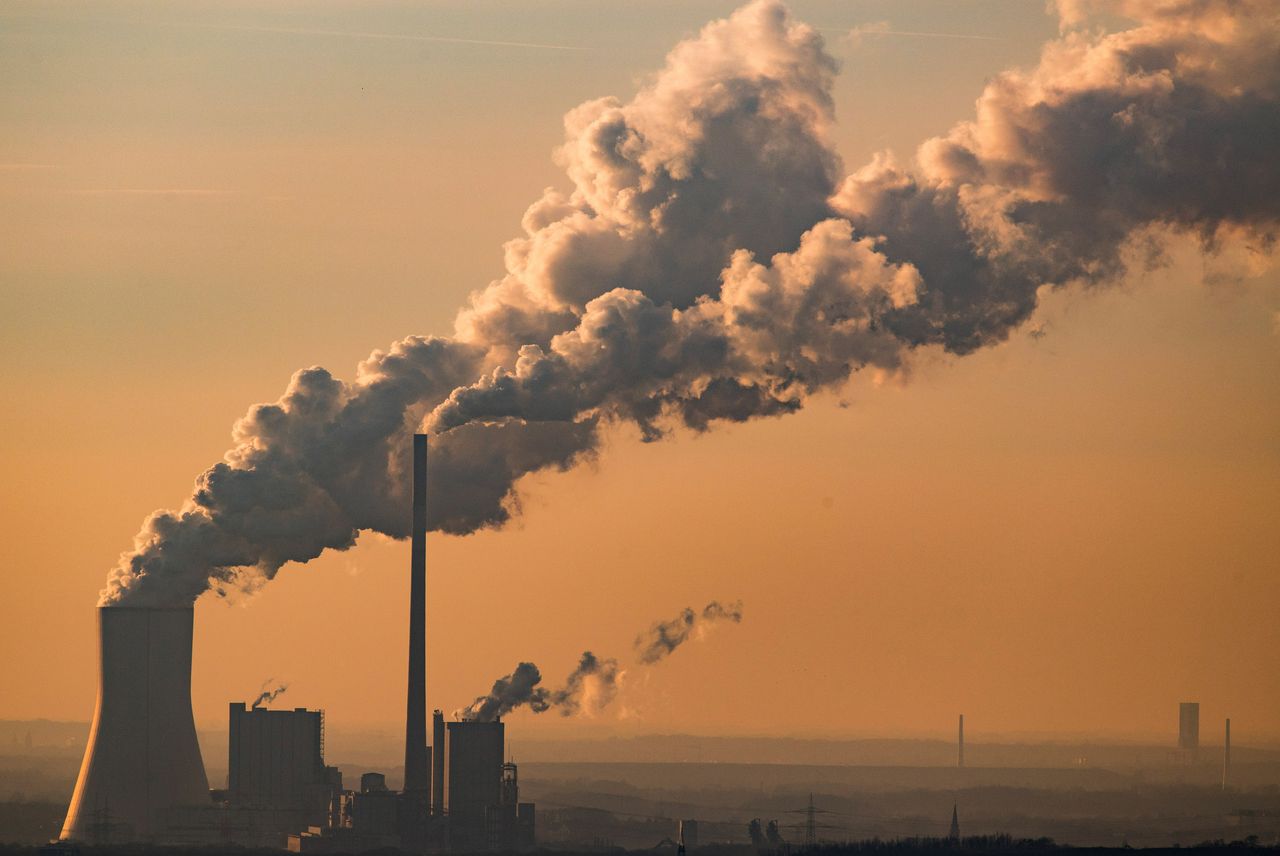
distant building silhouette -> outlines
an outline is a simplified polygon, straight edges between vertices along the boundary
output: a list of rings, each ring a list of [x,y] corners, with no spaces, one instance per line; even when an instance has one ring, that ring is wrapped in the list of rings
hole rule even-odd
[[[1222,779],[1222,788],[1225,792],[1229,785],[1231,761],[1231,722],[1230,718],[1226,718],[1225,723],[1224,746],[1224,757]]]
[[[953,811],[948,838],[949,841],[958,842],[960,838],[960,829],[958,819],[958,809],[957,804],[953,803]]]
[[[1198,752],[1199,740],[1199,702],[1182,702],[1179,707],[1179,734],[1178,749],[1190,758],[1194,758]]]
[[[498,722],[460,721],[448,723],[448,808],[450,819],[450,840],[452,848],[470,851],[487,849],[486,812],[501,803],[504,756],[504,723]]]
[[[694,819],[686,819],[680,821],[678,827],[678,840],[680,845],[687,850],[695,849],[698,845],[698,822]]]

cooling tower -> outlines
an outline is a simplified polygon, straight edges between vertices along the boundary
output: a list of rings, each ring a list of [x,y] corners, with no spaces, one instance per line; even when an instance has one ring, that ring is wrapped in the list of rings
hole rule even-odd
[[[176,806],[206,806],[210,804],[208,784],[196,736],[190,697],[193,608],[151,609],[112,606],[99,608],[100,651],[99,693],[87,748],[62,832],[62,838],[104,843],[163,840],[171,811]]]

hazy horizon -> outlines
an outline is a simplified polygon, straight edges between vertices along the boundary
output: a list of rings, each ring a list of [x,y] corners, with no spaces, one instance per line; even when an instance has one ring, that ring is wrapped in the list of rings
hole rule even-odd
[[[771,741],[820,744],[918,744],[943,745],[953,752],[957,741],[955,731],[883,732],[850,732],[844,734],[796,731],[752,732],[643,731],[589,730],[577,735],[539,735],[535,720],[505,718],[512,743],[544,745],[606,745],[622,742],[702,740],[749,741]],[[1094,745],[1176,749],[1177,732],[993,732],[974,729],[966,722],[966,747],[997,746],[1028,746],[1053,747]],[[403,752],[404,724],[391,722],[354,726],[327,721],[325,731],[341,744],[386,744],[391,757]],[[83,732],[87,736],[90,720],[41,718],[13,720],[0,718],[0,753],[6,744],[21,745],[23,729],[43,725]],[[1280,735],[1236,733],[1233,726],[1232,749],[1272,751],[1280,748]],[[227,724],[197,721],[199,735],[225,740]],[[1210,752],[1222,750],[1222,734],[1202,731],[1200,745]],[[52,748],[65,744],[65,738],[44,744],[37,735],[34,746]],[[274,710],[292,710],[295,706],[285,703],[266,706]]]

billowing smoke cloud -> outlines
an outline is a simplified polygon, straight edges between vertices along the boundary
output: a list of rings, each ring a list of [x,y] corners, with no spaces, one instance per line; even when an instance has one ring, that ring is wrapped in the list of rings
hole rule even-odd
[[[742,619],[742,605],[740,601],[727,606],[713,600],[699,613],[688,607],[673,619],[654,623],[648,630],[637,637],[635,647],[639,661],[645,664],[653,664],[663,659],[695,634],[713,623],[723,620],[739,623]]]
[[[887,316],[886,327],[906,346],[937,344],[961,354],[1003,339],[1034,311],[1040,285],[1108,281],[1124,273],[1123,252],[1154,227],[1194,234],[1210,250],[1223,242],[1244,240],[1270,246],[1280,217],[1280,174],[1270,164],[1280,126],[1280,8],[1267,0],[1059,0],[1066,34],[1046,47],[1035,69],[1002,73],[987,86],[978,102],[977,118],[921,145],[914,173],[882,157],[850,176],[831,203],[858,230],[884,236],[878,246],[889,262],[912,263],[926,285],[916,302]],[[1086,23],[1088,9],[1118,13],[1136,21],[1134,28],[1108,35],[1070,27]]]
[[[914,166],[880,156],[845,179],[828,140],[836,66],[815,30],[793,20],[777,0],[756,0],[673,49],[660,73],[629,102],[596,99],[568,113],[560,156],[574,189],[546,191],[524,214],[524,234],[505,246],[506,274],[472,297],[450,338],[408,338],[370,356],[347,383],[318,367],[297,372],[280,401],[255,407],[234,426],[235,447],[200,477],[182,509],[152,514],[110,578],[103,603],[188,604],[210,587],[219,592],[271,578],[283,564],[350,547],[363,529],[403,538],[408,532],[408,435],[423,425],[433,435],[428,525],[455,534],[503,524],[518,508],[516,483],[526,472],[571,466],[595,453],[601,426],[630,421],[652,440],[682,423],[693,428],[794,412],[812,394],[839,386],[864,367],[898,371],[917,347],[936,346],[961,355],[1004,339],[1033,313],[1041,287],[1104,282],[1124,274],[1126,250],[1145,240],[1155,264],[1162,232],[1194,234],[1209,253],[1230,241],[1268,249],[1280,219],[1280,176],[1273,151],[1280,134],[1280,9],[1273,0],[1059,0],[1063,31],[1032,69],[999,74],[983,91],[975,118],[920,146]],[[1119,14],[1133,24],[1106,34],[1099,22]]]
[[[542,713],[554,708],[563,716],[570,716],[585,710],[596,712],[608,705],[615,697],[622,674],[617,660],[599,658],[590,651],[582,653],[579,663],[560,689],[552,691],[540,686],[541,674],[536,664],[521,662],[512,673],[497,680],[488,694],[478,697],[468,706],[455,714],[460,719],[470,721],[491,721],[521,706],[526,706],[535,713]]]
[[[269,704],[288,690],[288,684],[281,683],[269,689],[275,680],[272,677],[263,682],[260,693],[256,698],[249,706],[251,710]]]

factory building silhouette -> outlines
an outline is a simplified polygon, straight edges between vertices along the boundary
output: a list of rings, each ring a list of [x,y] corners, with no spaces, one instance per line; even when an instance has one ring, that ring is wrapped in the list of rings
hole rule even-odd
[[[1191,761],[1197,757],[1199,750],[1199,702],[1181,702],[1179,708],[1179,730],[1178,749],[1185,754]]]
[[[229,705],[228,787],[211,792],[196,736],[190,694],[193,608],[147,608],[111,606],[99,607],[99,691],[87,748],[60,838],[94,844],[153,843],[276,846],[303,853],[350,852],[398,846],[406,852],[516,850],[534,846],[535,808],[519,801],[518,768],[505,758],[505,725],[501,722],[446,722],[438,709],[432,716],[429,746],[426,697],[426,537],[427,437],[419,434],[413,437],[412,529],[404,787],[391,792],[382,773],[364,773],[358,790],[344,790],[341,771],[324,761],[324,711],[301,708],[278,710],[237,702]]]

